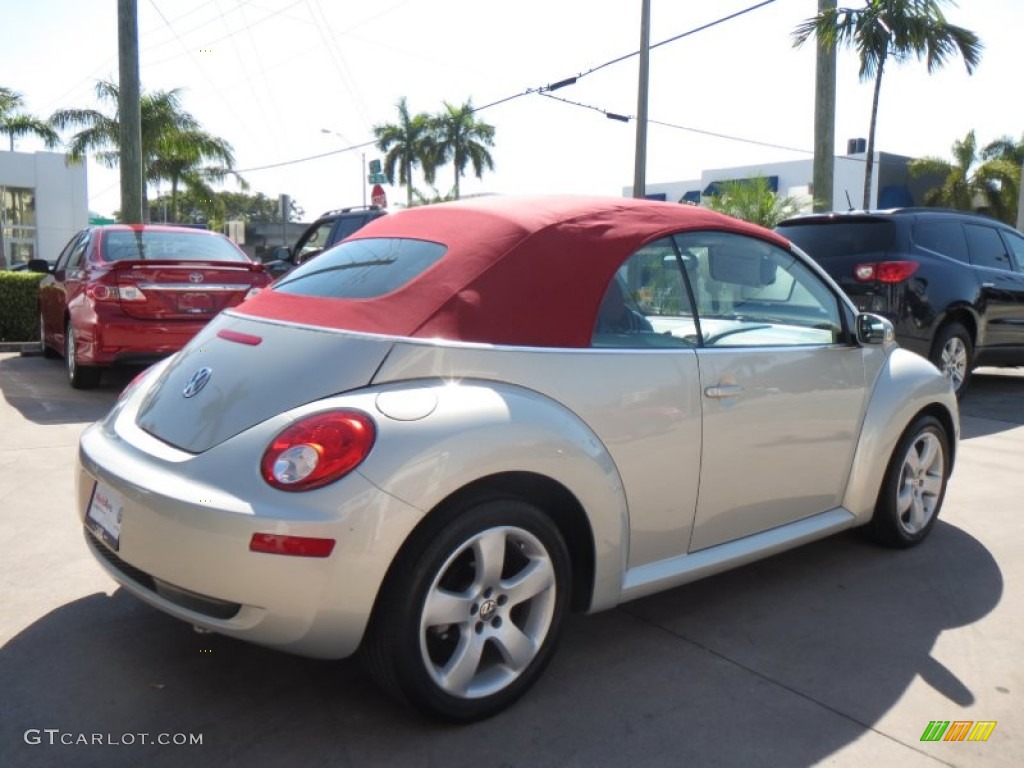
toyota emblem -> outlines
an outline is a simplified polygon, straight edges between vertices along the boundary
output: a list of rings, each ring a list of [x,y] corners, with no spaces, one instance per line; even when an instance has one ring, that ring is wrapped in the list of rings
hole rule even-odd
[[[199,283],[203,282],[204,278],[203,274],[199,272],[193,272],[189,274],[189,281],[192,283]]]
[[[188,380],[183,391],[184,398],[191,398],[200,392],[206,385],[212,376],[212,369],[208,367],[204,367],[194,372]]]

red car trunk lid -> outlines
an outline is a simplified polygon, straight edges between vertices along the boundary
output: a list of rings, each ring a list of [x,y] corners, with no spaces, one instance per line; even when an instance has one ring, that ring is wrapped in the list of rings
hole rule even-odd
[[[224,309],[240,304],[252,288],[265,286],[270,280],[258,265],[232,262],[195,262],[183,263],[171,261],[141,260],[137,261],[120,261],[113,264],[112,281],[118,285],[121,309],[128,315],[138,319],[209,319]]]

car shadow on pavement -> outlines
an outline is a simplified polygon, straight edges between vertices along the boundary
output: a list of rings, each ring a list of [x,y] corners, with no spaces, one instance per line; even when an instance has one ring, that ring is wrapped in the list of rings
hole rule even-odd
[[[88,423],[102,418],[113,405],[118,395],[143,368],[134,366],[105,369],[99,388],[91,390],[74,390],[68,383],[64,371],[63,360],[55,360],[34,356],[2,355],[0,359],[0,392],[6,401],[26,419],[35,423],[47,425],[57,424]]]
[[[121,591],[93,594],[53,610],[11,639],[0,653],[0,739],[12,765],[251,765],[430,766],[812,765],[879,728],[878,721],[893,708],[916,678],[923,678],[946,703],[940,714],[950,718],[973,701],[967,658],[945,666],[931,655],[940,632],[978,621],[995,607],[1003,592],[1003,576],[988,550],[961,529],[940,522],[925,545],[902,553],[875,548],[854,531],[601,614],[571,618],[559,653],[538,685],[514,708],[488,721],[457,728],[424,721],[380,693],[355,661],[330,662],[301,659],[214,635],[200,635]],[[122,734],[202,734],[202,746],[149,745],[71,746],[26,743],[25,731],[48,728],[71,734],[103,734],[121,741]],[[897,751],[915,749],[926,722],[912,718],[911,732],[886,734],[880,741]]]
[[[1024,380],[1019,369],[1001,369],[983,368],[974,372],[969,387],[962,397],[960,403],[960,412],[962,417],[974,417],[985,422],[971,424],[969,429],[965,423],[962,436],[967,439],[993,433],[1024,424]]]

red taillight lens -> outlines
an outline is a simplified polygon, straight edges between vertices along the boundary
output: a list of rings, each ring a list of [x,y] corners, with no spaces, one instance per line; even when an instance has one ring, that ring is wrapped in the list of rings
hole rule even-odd
[[[364,412],[352,410],[336,410],[320,413],[302,420],[282,431],[266,449],[261,462],[261,472],[267,483],[276,488],[288,491],[305,491],[324,486],[342,477],[361,463],[369,453],[374,443],[376,433],[374,421]]]
[[[885,262],[858,264],[854,270],[854,277],[860,282],[872,282],[876,281],[888,284],[893,284],[901,282],[907,279],[917,271],[919,264],[913,261],[889,261]]]
[[[334,539],[292,536],[263,533],[254,533],[251,539],[249,549],[254,552],[304,557],[326,558],[331,554],[336,543]]]
[[[114,302],[121,301],[146,301],[146,296],[136,285],[123,285],[113,286],[100,283],[94,283],[86,288],[86,295],[94,301]]]

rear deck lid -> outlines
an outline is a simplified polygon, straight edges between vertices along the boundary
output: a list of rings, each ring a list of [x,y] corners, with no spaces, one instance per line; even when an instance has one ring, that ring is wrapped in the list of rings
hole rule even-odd
[[[251,289],[264,287],[269,281],[265,273],[256,264],[203,262],[181,263],[166,261],[132,261],[116,263],[110,279],[117,286],[120,308],[131,317],[150,320],[173,320],[177,319],[206,320],[223,310],[238,305],[244,300]]]
[[[139,410],[137,422],[141,428],[164,442],[192,453],[202,453],[237,434],[282,412],[332,395],[366,386],[392,346],[389,340],[322,329],[302,327],[245,318],[226,312],[209,323],[174,359],[162,373]]]

